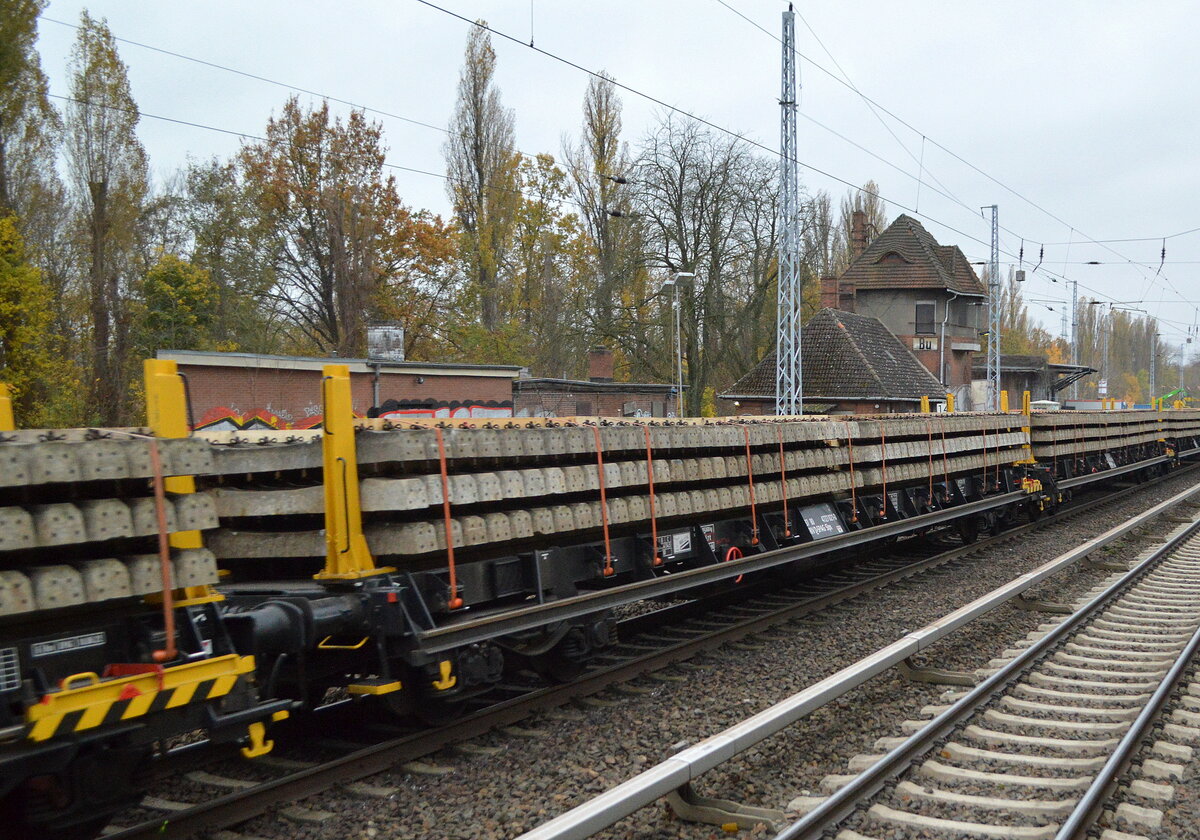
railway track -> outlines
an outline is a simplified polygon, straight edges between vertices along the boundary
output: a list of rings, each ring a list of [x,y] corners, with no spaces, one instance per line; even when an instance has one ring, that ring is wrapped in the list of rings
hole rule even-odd
[[[202,745],[191,745],[165,757],[156,774],[165,777],[187,775],[210,794],[202,803],[175,802],[160,796],[149,797],[136,812],[140,819],[106,831],[110,840],[189,837],[201,832],[230,827],[274,808],[334,787],[351,785],[366,777],[421,758],[442,748],[518,722],[536,712],[594,694],[798,618],[939,568],[944,569],[977,553],[1065,519],[1092,514],[1138,491],[1139,484],[1091,500],[1080,501],[1059,515],[1023,525],[977,542],[914,558],[912,554],[882,557],[851,567],[836,567],[817,578],[766,595],[750,584],[735,603],[727,593],[674,605],[622,621],[619,630],[621,645],[572,682],[562,685],[508,685],[488,698],[488,704],[441,728],[416,730],[378,723],[366,733],[375,743],[356,743],[351,737],[326,739],[326,743],[341,741],[341,754],[329,761],[279,760],[249,765],[274,776],[256,782],[195,768],[210,766]],[[356,723],[359,731],[343,730],[363,737],[362,721]],[[291,740],[286,730],[279,735],[286,743]],[[1177,476],[1200,468],[1185,467]]]
[[[1196,730],[1173,723],[1153,737],[1155,722],[1181,686],[1187,685],[1177,702],[1186,721],[1200,705],[1200,684],[1185,684],[1200,646],[1200,522],[1181,530],[1057,626],[1031,636],[975,688],[959,694],[947,708],[926,710],[936,715],[909,737],[885,738],[876,746],[892,750],[884,756],[857,756],[850,768],[867,767],[857,776],[827,778],[825,786],[839,790],[778,836],[777,840],[826,837],[848,840],[951,837],[983,837],[1055,840],[1087,837],[1144,741],[1158,737],[1132,786],[1135,796],[1152,801],[1170,801],[1171,790],[1164,782],[1181,776]],[[1156,827],[1160,812],[1124,803],[1111,814],[1112,827],[1148,831]]]

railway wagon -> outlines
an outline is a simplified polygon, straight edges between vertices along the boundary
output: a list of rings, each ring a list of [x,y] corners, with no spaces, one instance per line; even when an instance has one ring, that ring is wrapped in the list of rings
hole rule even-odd
[[[450,717],[514,668],[532,668],[552,679],[568,679],[614,641],[613,609],[625,603],[697,590],[736,587],[753,575],[797,575],[899,536],[951,530],[963,539],[1056,509],[1079,486],[1120,476],[1141,480],[1167,471],[1200,444],[1200,411],[1077,412],[708,419],[642,422],[588,418],[392,424],[353,418],[346,368],[328,365],[322,380],[325,426],[315,432],[191,434],[185,384],[171,361],[146,362],[147,429],[4,432],[0,453],[0,811],[16,836],[86,836],[136,796],[149,759],[179,736],[202,732],[214,742],[237,742],[249,758],[270,750],[269,724],[338,696],[435,721]]]

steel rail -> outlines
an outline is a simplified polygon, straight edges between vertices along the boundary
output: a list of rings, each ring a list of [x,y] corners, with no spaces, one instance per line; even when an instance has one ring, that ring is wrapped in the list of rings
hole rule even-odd
[[[1054,840],[1075,840],[1086,837],[1092,826],[1100,815],[1104,805],[1134,756],[1186,671],[1194,665],[1193,659],[1200,648],[1200,627],[1193,634],[1184,650],[1174,663],[1099,773],[1056,835]]]
[[[811,840],[824,834],[855,810],[863,800],[871,796],[928,751],[1001,690],[1008,687],[1082,624],[1093,617],[1097,611],[1120,595],[1133,581],[1142,577],[1200,528],[1200,520],[1195,520],[1189,525],[1183,526],[1149,555],[1009,662],[977,685],[961,698],[831,796],[811,812],[775,836],[774,840]],[[1060,833],[1055,840],[1063,840],[1076,835]]]
[[[1200,493],[1200,487],[1194,486],[1159,504],[983,596],[919,630],[914,631],[870,655],[736,725],[706,739],[583,804],[519,836],[518,840],[583,840],[684,785],[879,674],[891,668],[968,623],[1141,526],[1171,508]]]
[[[894,583],[986,547],[989,541],[954,548],[861,581],[854,582],[721,628],[592,673],[566,685],[547,686],[501,702],[436,730],[390,739],[326,763],[267,782],[255,788],[225,794],[161,820],[151,820],[105,835],[105,840],[150,840],[154,838],[184,838],[200,831],[225,828],[257,815],[273,805],[321,792],[334,785],[355,781],[406,761],[414,760],[449,744],[475,737],[497,727],[517,722],[533,712],[562,705],[567,700],[596,693],[612,685],[693,657],[698,652],[713,649],[783,622]],[[191,760],[198,749],[194,744],[178,749],[185,761]],[[997,543],[1019,533],[1015,529],[993,538]],[[644,622],[646,615],[627,620],[635,625]]]

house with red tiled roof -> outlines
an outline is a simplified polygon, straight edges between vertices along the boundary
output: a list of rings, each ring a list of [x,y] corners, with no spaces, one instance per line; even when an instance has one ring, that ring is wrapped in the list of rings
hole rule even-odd
[[[959,407],[969,408],[974,354],[981,351],[981,329],[985,329],[987,290],[958,246],[941,246],[917,219],[902,214],[869,242],[863,213],[854,213],[850,246],[855,257],[841,277],[822,279],[822,305],[877,318],[941,382],[946,392],[955,394]]]
[[[876,318],[832,309],[821,309],[802,327],[802,380],[805,413],[830,414],[873,414],[919,411],[922,396],[936,402],[943,393],[939,382],[917,359],[913,353]],[[773,350],[745,375],[717,397],[727,402],[722,407],[732,414],[773,414],[775,401],[776,355]]]

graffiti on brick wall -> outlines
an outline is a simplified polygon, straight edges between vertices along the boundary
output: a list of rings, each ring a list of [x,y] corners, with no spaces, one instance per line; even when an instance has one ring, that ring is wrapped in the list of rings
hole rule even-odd
[[[400,420],[408,418],[505,418],[513,416],[513,403],[509,401],[489,401],[481,402],[459,401],[400,401],[389,399],[380,406],[369,411],[367,416],[395,420]]]
[[[195,423],[195,430],[219,431],[305,430],[319,427],[323,421],[322,406],[314,403],[293,410],[273,410],[270,406],[245,410],[235,405],[222,406],[209,409]],[[465,402],[461,401],[405,401],[387,400],[381,407],[367,411],[366,417],[388,419],[396,421],[411,418],[506,418],[514,416],[512,401]]]
[[[295,413],[286,410],[272,411],[270,407],[242,410],[235,406],[222,406],[209,409],[197,421],[194,426],[195,430],[218,431],[289,430],[314,428],[321,425],[323,418],[321,407],[317,405],[310,405]]]

